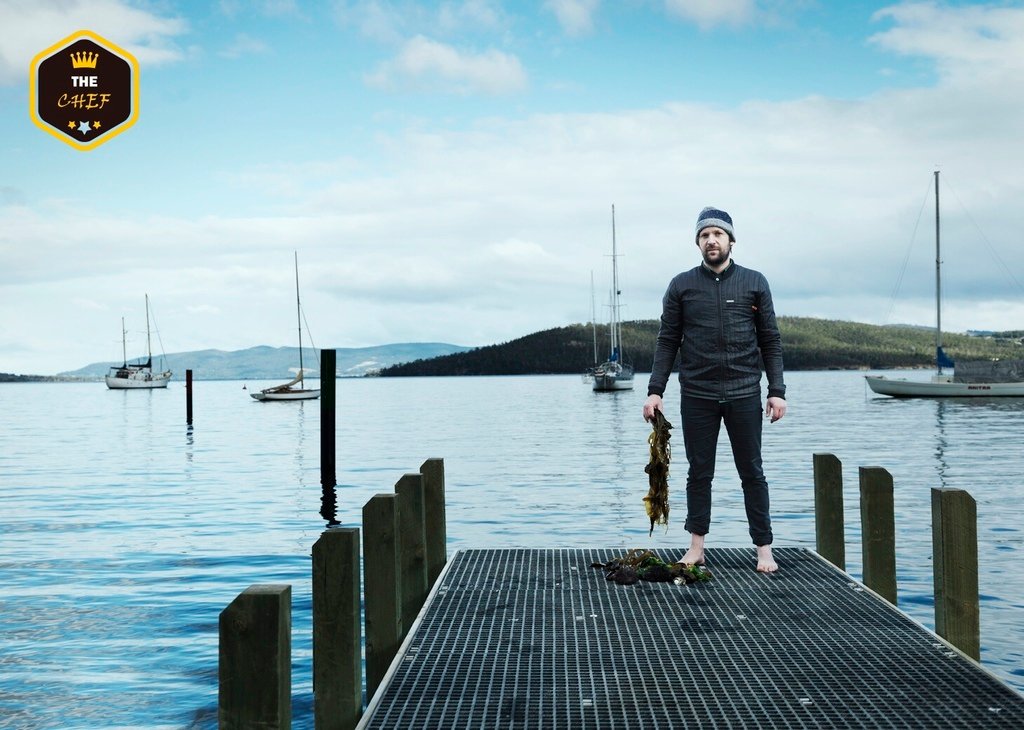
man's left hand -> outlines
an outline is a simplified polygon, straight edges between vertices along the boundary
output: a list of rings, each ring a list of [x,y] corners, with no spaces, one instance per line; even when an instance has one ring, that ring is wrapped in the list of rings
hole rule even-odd
[[[787,405],[785,399],[777,397],[769,397],[766,404],[765,413],[766,417],[770,415],[770,422],[773,423],[781,419],[785,414],[787,410]]]

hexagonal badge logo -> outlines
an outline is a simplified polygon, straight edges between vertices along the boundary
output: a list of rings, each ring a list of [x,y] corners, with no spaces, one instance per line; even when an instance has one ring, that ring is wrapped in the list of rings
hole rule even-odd
[[[137,119],[139,106],[139,71],[137,61],[131,54],[90,31],[82,30],[66,38],[35,56],[30,67],[30,114],[33,121],[40,128],[79,150],[90,150],[116,136],[133,125]]]

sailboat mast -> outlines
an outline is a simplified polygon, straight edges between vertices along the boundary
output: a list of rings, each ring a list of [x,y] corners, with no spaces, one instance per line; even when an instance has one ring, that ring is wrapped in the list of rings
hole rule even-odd
[[[152,359],[151,351],[150,332],[149,314],[148,299],[148,292],[145,296],[146,324],[147,324],[147,354],[150,364]]]
[[[618,360],[619,348],[619,306],[618,301],[619,291],[617,271],[617,254],[615,224],[615,208],[612,204],[612,227],[613,249],[612,260],[613,266],[613,287],[612,310],[611,315],[612,323],[611,340],[613,359]]]
[[[295,262],[296,296],[297,308],[298,330],[299,354],[299,358],[300,364],[298,377],[302,380],[304,371],[303,365],[302,340],[301,334],[302,330],[301,323],[302,318],[301,313],[301,307],[299,295],[299,283],[297,257],[297,251],[294,252]]]
[[[127,367],[126,342],[126,330],[124,317],[122,317],[122,338],[123,360],[123,367]]]
[[[943,373],[942,366],[943,355],[942,350],[941,309],[941,273],[940,230],[939,195],[939,170],[934,170],[935,194],[935,266],[936,288],[936,359],[939,376]]]
[[[592,269],[591,274],[591,320],[593,340],[593,349],[594,355],[593,362],[598,364],[598,352],[596,326],[596,308],[595,297],[594,274]]]

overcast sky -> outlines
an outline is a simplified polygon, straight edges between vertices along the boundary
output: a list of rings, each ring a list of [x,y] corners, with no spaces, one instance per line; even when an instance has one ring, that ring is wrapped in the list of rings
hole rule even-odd
[[[942,169],[944,330],[1024,329],[1024,3],[749,0],[348,1],[0,0],[0,372],[50,374],[121,357],[121,316],[127,321],[129,358],[145,350],[144,293],[149,293],[164,352],[296,344],[293,251],[298,251],[305,317],[317,348],[427,341],[483,346],[591,318],[591,273],[595,279],[598,320],[605,320],[610,283],[611,205],[615,205],[625,319],[656,319],[668,279],[700,260],[692,235],[696,215],[705,204],[725,208],[736,221],[735,260],[767,274],[780,315],[934,326],[934,224],[932,172]],[[36,54],[84,28],[135,54],[142,71],[138,123],[91,151],[76,150],[33,125],[28,108],[30,63]]]

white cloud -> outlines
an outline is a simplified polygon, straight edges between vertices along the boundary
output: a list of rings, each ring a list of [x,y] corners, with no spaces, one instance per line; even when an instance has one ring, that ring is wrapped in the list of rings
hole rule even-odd
[[[382,64],[365,78],[368,84],[381,88],[396,89],[436,90],[462,94],[481,92],[491,94],[501,94],[522,91],[526,86],[526,73],[515,56],[493,49],[480,53],[463,52],[451,46],[418,35],[408,41],[395,58]]]
[[[378,0],[359,0],[355,2],[347,2],[343,0],[335,5],[335,16],[340,24],[357,28],[362,35],[378,41],[396,43],[409,34],[408,25],[412,21],[411,14],[419,15],[422,11],[415,8],[402,9],[389,2]]]
[[[438,11],[438,20],[442,29],[451,32],[488,30],[497,32],[506,26],[506,18],[500,2],[493,0],[464,0],[460,2],[443,2]]]
[[[244,16],[249,11],[254,11],[262,15],[273,18],[286,17],[304,17],[296,0],[220,0],[218,6],[221,13],[230,18],[238,18]]]
[[[741,25],[753,21],[757,8],[755,0],[665,0],[665,6],[670,13],[696,23],[700,27],[705,30],[720,25]]]
[[[96,33],[133,54],[142,66],[168,63],[183,59],[183,53],[173,40],[187,30],[187,23],[181,18],[167,17],[135,7],[124,0],[5,0],[0,6],[0,85],[27,83],[29,65],[34,56],[73,33],[85,29]]]
[[[235,36],[232,42],[218,53],[221,57],[234,59],[266,53],[269,49],[268,43],[244,33],[240,33]]]
[[[425,4],[408,0],[357,0],[350,2],[342,0],[335,4],[334,15],[340,24],[357,28],[362,35],[381,42],[396,44],[414,35],[440,36],[445,37],[460,33],[500,32],[508,27],[508,19],[500,3],[495,0],[463,0],[459,2],[448,1],[437,4]]]
[[[571,36],[576,36],[588,34],[593,30],[594,18],[600,0],[546,0],[543,6],[553,13],[566,33]]]
[[[982,80],[999,81],[1007,77],[1019,80],[1024,70],[1024,13],[1019,8],[967,7],[949,7],[930,3],[908,3],[887,8],[875,13],[873,20],[891,20],[896,24],[894,28],[874,35],[869,41],[901,55],[928,57],[934,61],[940,73],[949,82],[975,84]]]

